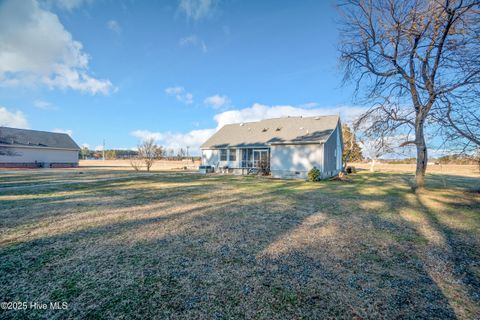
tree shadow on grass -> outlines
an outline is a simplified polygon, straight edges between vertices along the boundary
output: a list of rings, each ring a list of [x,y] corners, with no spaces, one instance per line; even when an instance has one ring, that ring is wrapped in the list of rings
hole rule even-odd
[[[355,261],[343,269],[344,273],[359,273],[351,278],[345,278],[337,283],[339,290],[344,290],[341,295],[354,294],[346,299],[350,316],[370,317],[374,315],[378,316],[397,317],[401,315],[413,315],[427,318],[436,317],[444,318],[467,317],[474,317],[480,310],[474,307],[478,300],[478,279],[471,270],[466,273],[471,284],[465,297],[470,301],[462,307],[462,298],[455,300],[457,315],[450,305],[450,299],[455,298],[451,293],[445,296],[444,292],[453,289],[448,287],[438,288],[438,279],[431,279],[432,265],[424,265],[430,261],[424,249],[429,242],[418,229],[414,222],[404,220],[401,216],[404,210],[417,210],[406,198],[408,187],[404,185],[403,190],[398,191],[398,182],[391,181],[392,176],[388,175],[389,180],[383,180],[376,176],[375,182],[386,192],[382,195],[366,194],[359,185],[342,185],[319,191],[313,191],[311,196],[305,193],[296,198],[302,203],[318,200],[316,204],[318,210],[328,209],[328,215],[333,219],[346,213],[354,213],[351,217],[361,219],[353,227],[364,229],[364,233],[357,231],[357,238],[353,237],[347,241],[346,251],[352,251],[352,247],[365,246],[366,250],[357,251],[358,256],[344,258],[336,264],[322,257],[321,262],[336,265],[330,270],[335,270],[333,277],[338,277],[339,263]],[[470,246],[470,256],[458,255],[452,260],[458,272],[465,272],[465,264],[472,263],[478,255],[478,241],[473,234],[468,236],[470,241],[463,242],[463,246]],[[382,202],[382,210],[363,210],[355,204],[346,210],[341,207],[347,207],[350,199],[361,199],[367,202]],[[306,256],[291,268],[296,274],[305,269],[306,261],[311,261],[311,254],[317,247],[306,247],[301,253]],[[288,254],[282,254],[273,260],[288,266],[277,267],[289,270],[288,263],[296,260],[291,258],[291,254],[299,255],[298,250],[294,248]],[[344,285],[358,278],[363,282],[363,288],[349,288]],[[282,293],[294,300],[299,297],[290,287]],[[365,265],[378,268],[383,272],[372,273],[363,272]],[[456,243],[460,244],[462,235],[451,229],[450,236],[459,238]],[[391,287],[395,292],[389,296],[381,298],[388,290],[384,287]],[[281,234],[280,239],[287,237],[287,243],[292,241],[292,237]],[[325,278],[318,269],[318,277],[312,276],[311,279]],[[342,308],[332,305],[326,308],[337,311]],[[353,232],[346,227],[337,234]],[[320,240],[316,245],[323,249],[325,244]],[[368,238],[368,234],[374,235],[374,239],[369,239],[366,244],[364,239]],[[338,199],[337,203],[329,203],[328,199]],[[314,268],[319,263],[315,259],[312,263]],[[383,236],[387,237],[387,243],[382,243]],[[327,269],[326,275],[333,275]],[[371,250],[372,244],[377,250]],[[378,282],[378,278],[387,280]],[[330,316],[339,316],[333,312]],[[367,184],[371,188],[371,180]],[[436,215],[431,210],[429,214]],[[403,178],[402,174],[397,178]]]
[[[0,216],[3,228],[13,228],[22,225],[30,225],[42,219],[58,219],[73,214],[81,214],[90,212],[95,209],[102,211],[131,208],[149,204],[153,202],[165,201],[185,197],[189,197],[209,192],[218,186],[215,180],[204,182],[201,187],[195,185],[191,186],[185,176],[180,176],[179,181],[174,181],[171,173],[164,176],[148,176],[144,178],[135,178],[125,181],[102,181],[79,185],[55,186],[40,189],[16,190],[11,190],[6,194],[1,195],[8,197],[0,202]],[[150,184],[160,182],[161,186],[152,188]]]
[[[467,232],[460,233],[459,230],[445,224],[440,221],[438,213],[433,211],[425,202],[424,198],[421,194],[416,196],[417,201],[422,212],[428,221],[429,225],[439,233],[444,243],[440,246],[434,247],[431,251],[430,257],[436,257],[443,265],[447,269],[446,276],[448,281],[452,281],[460,284],[463,290],[465,290],[464,298],[469,300],[478,305],[480,304],[480,279],[475,268],[478,270],[478,261],[480,261],[480,253],[478,249],[478,238],[475,242],[475,237],[479,238],[477,234],[470,234]],[[473,210],[480,209],[480,199],[471,198],[467,200],[466,206]],[[480,211],[477,210],[475,219],[478,221],[480,217]],[[449,215],[453,213],[449,212],[444,215]]]
[[[396,183],[386,178],[388,183],[377,177],[371,182],[305,184],[300,182],[247,180],[241,178],[213,179],[182,194],[182,186],[170,188],[171,194],[154,193],[139,187],[135,192],[146,195],[144,201],[154,203],[165,196],[186,203],[201,203],[198,207],[181,210],[173,214],[139,218],[133,221],[113,221],[107,225],[74,231],[1,248],[1,285],[9,289],[0,298],[9,300],[18,297],[24,299],[67,300],[71,307],[65,315],[70,317],[197,318],[323,318],[328,317],[351,318],[357,316],[368,318],[416,317],[425,318],[456,318],[448,299],[431,277],[424,263],[423,250],[427,241],[415,226],[399,217],[401,209],[413,209]],[[364,186],[381,188],[381,195],[364,191]],[[55,316],[54,310],[26,315]],[[163,211],[153,208],[151,214]],[[8,315],[23,317],[22,313]]]

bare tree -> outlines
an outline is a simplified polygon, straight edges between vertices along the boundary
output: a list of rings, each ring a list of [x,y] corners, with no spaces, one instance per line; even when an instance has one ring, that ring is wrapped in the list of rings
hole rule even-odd
[[[462,99],[456,99],[456,97],[442,97],[444,112],[439,113],[438,121],[443,124],[442,131],[447,143],[459,152],[466,154],[473,154],[480,149],[480,114],[479,110],[480,102],[480,92],[473,91],[462,94]]]
[[[179,159],[183,159],[186,155],[186,153],[185,149],[181,148],[178,151],[177,156]]]
[[[388,137],[380,136],[374,136],[370,134],[363,136],[359,139],[359,143],[362,150],[367,156],[371,160],[370,165],[370,172],[374,172],[374,168],[377,161],[383,156],[390,153],[394,153],[394,145],[395,147],[394,139]]]
[[[157,156],[158,159],[161,159],[167,157],[167,149],[160,145],[157,145],[158,150],[157,151],[158,155]]]
[[[349,162],[352,161],[352,162],[364,160],[363,159],[362,151],[358,143],[355,130],[358,128],[354,125],[352,129],[346,124],[342,124],[342,138],[344,146],[342,155],[343,171],[345,171]]]
[[[356,85],[356,96],[360,95],[373,105],[363,118],[375,117],[375,121],[371,121],[374,130],[392,133],[397,130],[404,134],[412,132],[415,139],[405,141],[402,145],[415,144],[417,154],[416,177],[417,188],[423,188],[427,162],[427,145],[425,137],[426,131],[437,124],[433,115],[442,113],[442,98],[455,95],[461,98],[459,93],[477,86],[480,82],[480,23],[479,8],[480,0],[346,0],[340,7],[343,17],[340,51],[345,74],[344,81],[353,81]]]
[[[154,163],[162,154],[162,148],[156,145],[155,141],[153,138],[145,140],[143,142],[138,145],[138,150],[139,158],[142,159],[145,164],[147,171],[150,171],[150,169]]]
[[[143,161],[142,159],[141,159],[137,156],[130,158],[130,164],[132,168],[136,171],[140,171]]]
[[[106,150],[105,153],[105,158],[108,160],[113,160],[117,159],[117,154],[116,150],[112,149],[113,150]]]
[[[87,146],[83,146],[81,150],[81,155],[83,159],[83,160],[87,160],[86,159],[90,152]]]
[[[476,151],[475,156],[476,161],[477,163],[479,173],[480,171],[480,149],[479,147]]]

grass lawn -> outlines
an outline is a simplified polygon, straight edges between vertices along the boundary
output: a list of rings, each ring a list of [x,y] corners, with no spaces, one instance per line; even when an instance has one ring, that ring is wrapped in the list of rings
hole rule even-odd
[[[480,194],[466,190],[480,185],[480,179],[429,175],[427,180],[428,192],[413,194],[407,182],[413,176],[400,173],[375,173],[361,172],[352,176],[352,182],[327,182],[314,183],[228,176],[204,176],[188,173],[159,173],[141,174],[122,171],[50,171],[0,172],[0,301],[68,302],[68,310],[52,310],[0,311],[0,318],[70,318],[111,319],[186,318],[204,319],[241,318],[284,319],[299,318],[452,318],[471,319],[480,317]]]

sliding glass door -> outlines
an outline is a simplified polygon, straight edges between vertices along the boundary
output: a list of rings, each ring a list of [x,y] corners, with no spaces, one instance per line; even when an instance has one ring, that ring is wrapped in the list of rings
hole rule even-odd
[[[253,152],[254,158],[253,165],[255,168],[266,167],[268,166],[268,150],[254,150]]]

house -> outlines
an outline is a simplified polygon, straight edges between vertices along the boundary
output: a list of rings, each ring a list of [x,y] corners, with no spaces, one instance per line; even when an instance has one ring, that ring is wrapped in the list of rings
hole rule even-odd
[[[315,167],[321,171],[323,178],[334,176],[342,170],[342,155],[343,145],[340,118],[336,116],[319,116],[317,117],[287,117],[262,120],[263,121],[225,125],[211,137],[201,146],[202,154],[202,165],[214,167],[216,171],[226,171],[237,174],[245,174],[253,172],[260,167],[269,167],[272,177],[306,179],[308,171]]]
[[[41,167],[69,167],[78,166],[78,156],[80,148],[69,135],[62,133],[58,133],[30,130],[12,128],[4,127],[0,127],[0,167],[30,168]]]

